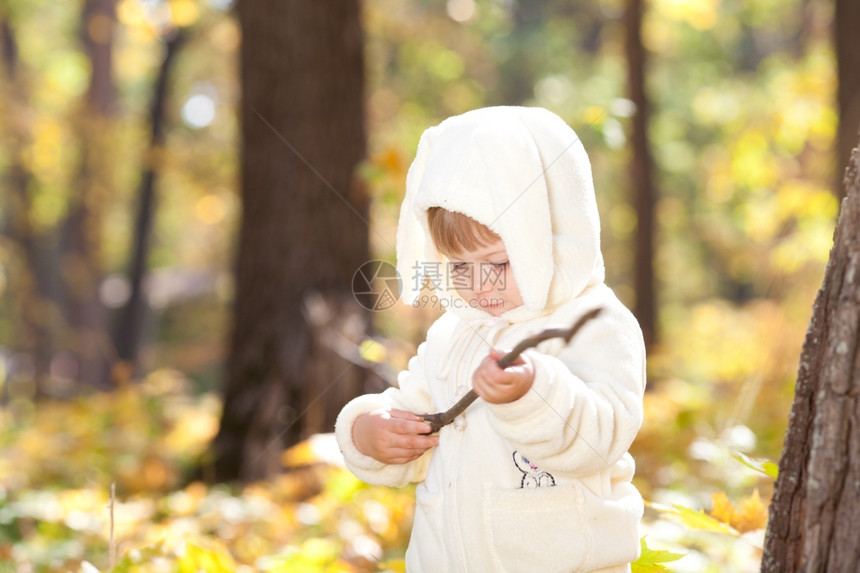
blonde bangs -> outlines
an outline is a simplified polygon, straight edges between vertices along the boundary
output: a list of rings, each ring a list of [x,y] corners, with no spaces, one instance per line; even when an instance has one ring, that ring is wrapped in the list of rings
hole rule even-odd
[[[500,239],[498,235],[484,225],[465,215],[438,207],[430,207],[427,212],[429,229],[436,248],[443,253],[449,254],[466,250],[473,250],[479,247],[486,246]]]

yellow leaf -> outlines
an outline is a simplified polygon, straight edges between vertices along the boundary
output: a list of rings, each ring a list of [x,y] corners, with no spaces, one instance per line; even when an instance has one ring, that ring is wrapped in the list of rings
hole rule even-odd
[[[743,533],[755,530],[762,529],[766,526],[768,514],[767,510],[767,506],[761,499],[757,488],[750,496],[742,501],[739,505],[734,526],[739,532]]]
[[[233,573],[236,569],[236,563],[225,546],[220,542],[214,539],[200,539],[194,542],[186,542],[184,554],[178,562],[178,570],[182,573],[195,573],[199,571],[205,571],[209,573]]]
[[[671,507],[658,504],[649,504],[655,509],[659,511],[668,518],[684,525],[690,529],[708,531],[737,536],[738,532],[733,527],[718,520],[700,510],[694,510],[674,503]]]
[[[399,149],[391,145],[373,158],[374,163],[387,172],[398,175],[406,172],[406,165]]]
[[[310,442],[306,440],[284,451],[282,455],[282,463],[287,467],[298,467],[316,464],[319,460]]]
[[[715,492],[712,496],[713,505],[710,515],[716,519],[729,525],[742,534],[747,532],[764,528],[767,521],[767,509],[766,504],[762,502],[757,489],[752,494],[741,502],[737,509],[723,492]]]
[[[359,353],[365,360],[376,363],[381,363],[385,361],[387,356],[386,348],[383,345],[376,341],[368,338],[362,341],[359,348]]]
[[[736,517],[736,511],[734,506],[724,492],[714,492],[712,495],[712,508],[710,512],[711,516],[724,523],[732,525],[734,524]]]
[[[320,538],[311,538],[304,542],[301,547],[300,552],[303,558],[309,562],[322,565],[332,561],[338,556],[339,549],[336,543],[330,539]]]

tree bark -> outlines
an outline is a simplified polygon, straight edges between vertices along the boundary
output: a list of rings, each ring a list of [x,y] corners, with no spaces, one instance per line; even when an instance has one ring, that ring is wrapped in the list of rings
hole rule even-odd
[[[333,353],[325,343],[324,332],[360,338],[367,327],[367,314],[357,307],[351,291],[353,273],[368,257],[368,200],[354,173],[365,153],[363,47],[359,2],[327,0],[312,2],[241,2],[236,6],[242,31],[241,66],[242,214],[235,273],[233,324],[225,375],[224,406],[220,429],[213,446],[215,480],[256,480],[279,470],[281,449],[316,431],[332,431],[334,418],[347,399],[361,392],[364,372]]]
[[[641,38],[643,0],[628,0],[625,17],[626,39],[625,46],[628,65],[628,88],[631,99],[635,105],[635,112],[632,118],[632,154],[631,177],[632,200],[637,216],[634,253],[634,287],[636,298],[633,311],[641,326],[646,344],[650,348],[657,340],[656,307],[653,266],[654,252],[654,214],[655,194],[652,172],[653,163],[648,134],[650,107],[645,85],[646,54]]]
[[[860,44],[857,40],[857,31],[860,27],[860,3],[855,0],[835,0],[834,33],[836,51],[838,86],[837,100],[840,120],[837,139],[839,166],[838,176],[842,175],[848,167],[851,151],[860,122]],[[837,184],[834,191],[841,197],[845,190]]]
[[[846,190],[823,283],[813,307],[813,313],[802,352],[796,390],[771,507],[761,572],[839,572],[860,570],[860,547],[857,543],[857,532],[860,528],[860,356],[860,148],[855,147],[844,182]]]

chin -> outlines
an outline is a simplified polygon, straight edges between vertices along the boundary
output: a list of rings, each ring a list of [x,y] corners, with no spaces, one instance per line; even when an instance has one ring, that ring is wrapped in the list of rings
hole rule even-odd
[[[485,308],[485,311],[494,316],[499,316],[507,310],[504,305],[499,305],[495,306],[489,306]]]

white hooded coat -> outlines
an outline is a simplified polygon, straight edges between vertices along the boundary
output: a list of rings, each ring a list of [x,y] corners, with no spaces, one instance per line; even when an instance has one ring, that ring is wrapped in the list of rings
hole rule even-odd
[[[471,306],[452,289],[437,283],[436,295],[448,309],[428,330],[427,338],[398,379],[398,388],[356,398],[341,411],[335,431],[349,469],[367,483],[398,486],[417,481],[415,520],[406,559],[409,572],[558,571],[594,571],[605,568],[624,570],[638,556],[642,498],[630,482],[635,468],[628,450],[641,424],[645,373],[644,341],[637,322],[606,285],[599,243],[600,228],[589,160],[577,135],[558,116],[539,108],[500,107],[480,109],[447,120],[423,133],[409,174],[397,234],[398,271],[403,279],[403,301],[420,302],[423,273],[445,266],[432,241],[427,224],[427,208],[436,206],[462,213],[489,227],[502,238],[524,304],[497,317]],[[569,343],[552,339],[527,352],[536,369],[532,388],[518,401],[496,405],[477,400],[452,424],[439,431],[439,444],[411,463],[386,465],[357,451],[351,435],[355,418],[378,408],[397,408],[421,414],[445,411],[471,387],[471,375],[491,348],[505,349],[546,328],[566,327],[597,306],[603,309]]]

